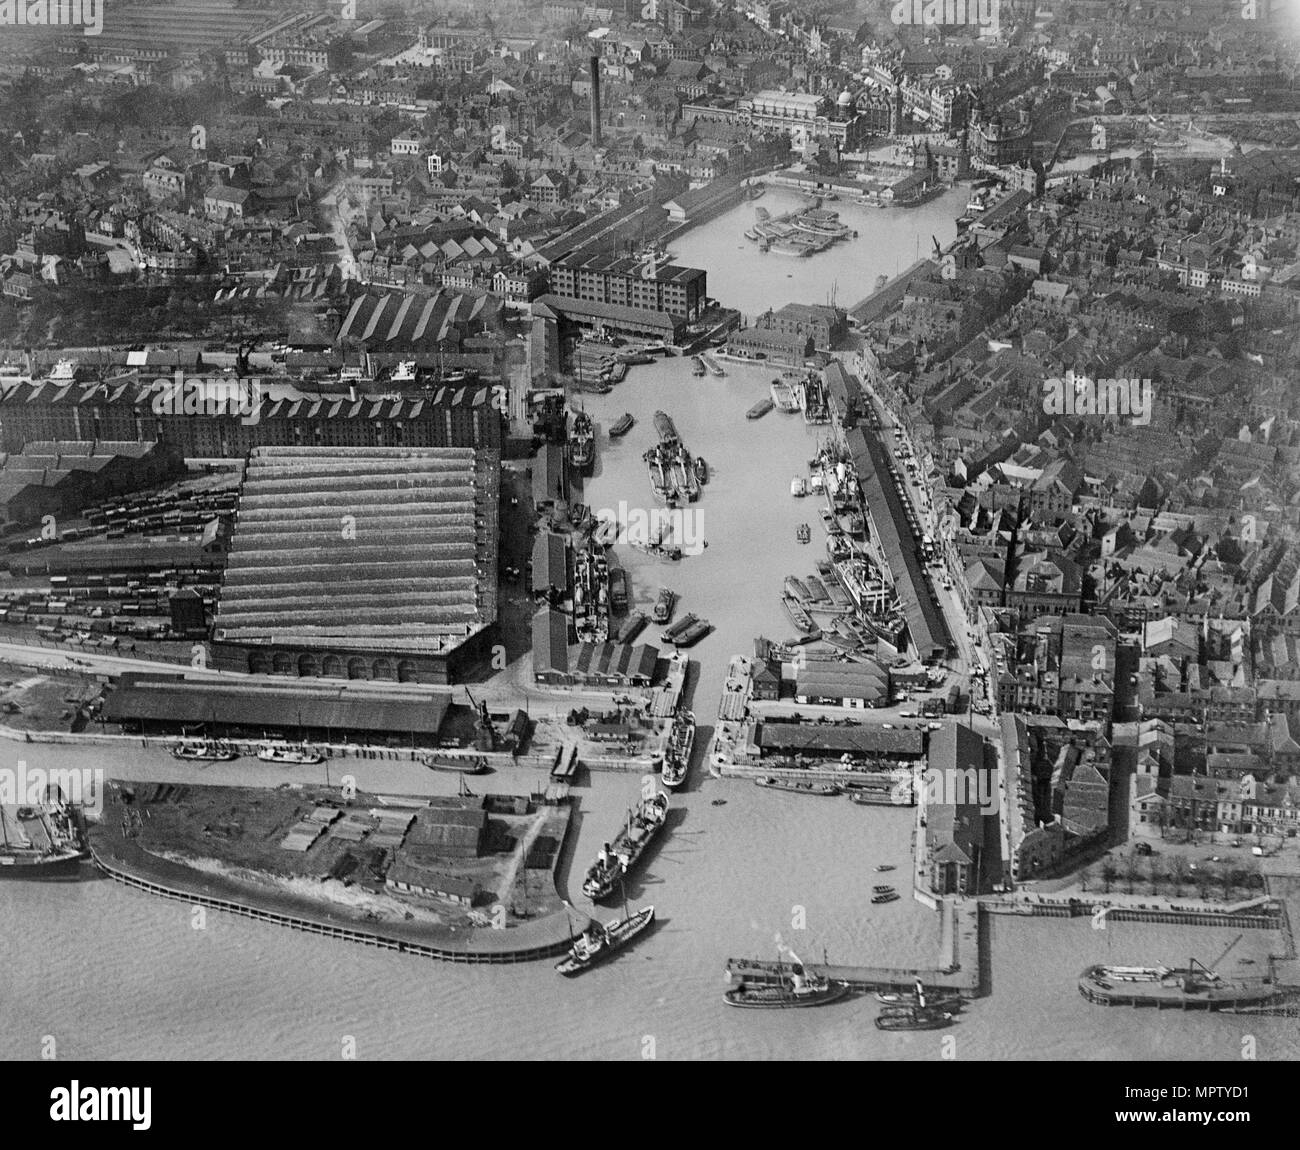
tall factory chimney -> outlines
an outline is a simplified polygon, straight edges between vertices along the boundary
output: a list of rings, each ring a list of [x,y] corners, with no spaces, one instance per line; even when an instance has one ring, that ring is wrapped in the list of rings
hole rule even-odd
[[[591,143],[593,147],[601,145],[601,108],[599,56],[592,55],[589,62],[591,79],[590,126]]]

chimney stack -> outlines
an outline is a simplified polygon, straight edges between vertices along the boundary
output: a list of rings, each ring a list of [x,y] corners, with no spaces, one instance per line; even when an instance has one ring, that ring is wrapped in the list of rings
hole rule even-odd
[[[600,56],[592,55],[589,61],[591,81],[590,116],[590,130],[592,147],[601,146],[601,129],[600,76],[599,72]]]

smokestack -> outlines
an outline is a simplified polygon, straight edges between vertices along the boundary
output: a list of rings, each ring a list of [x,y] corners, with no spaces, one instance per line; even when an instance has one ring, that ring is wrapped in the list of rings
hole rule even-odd
[[[598,147],[601,143],[601,115],[599,67],[600,57],[592,54],[589,60],[591,79],[590,122],[591,144]]]

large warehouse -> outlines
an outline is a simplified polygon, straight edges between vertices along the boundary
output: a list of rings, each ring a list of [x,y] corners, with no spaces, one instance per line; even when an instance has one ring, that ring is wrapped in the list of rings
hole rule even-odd
[[[222,669],[289,676],[447,683],[487,654],[496,624],[499,467],[496,452],[449,448],[259,448],[249,458],[213,631],[213,663]]]

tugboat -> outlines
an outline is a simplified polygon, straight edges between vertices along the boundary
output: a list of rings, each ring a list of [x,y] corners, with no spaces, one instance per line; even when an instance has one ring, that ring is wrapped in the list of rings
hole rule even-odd
[[[684,710],[676,716],[670,737],[662,772],[662,782],[665,787],[675,789],[684,783],[688,773],[691,753],[694,742],[696,726],[694,713]]]
[[[628,811],[627,820],[612,844],[604,844],[585,876],[582,888],[585,895],[594,901],[599,901],[609,896],[619,881],[629,872],[664,825],[669,807],[669,798],[666,792],[660,792],[641,801],[637,808]]]
[[[784,968],[779,968],[777,982],[749,984],[742,981],[738,986],[724,993],[724,1001],[731,1006],[750,1008],[789,1008],[819,1006],[838,1000],[849,992],[849,983],[841,981],[832,981],[825,977],[807,973],[802,963],[793,954],[788,974]]]
[[[916,1031],[944,1029],[951,1025],[956,1012],[938,1007],[905,1007],[894,1011],[887,1010],[875,1019],[874,1023],[877,1029],[884,1031]]]
[[[189,761],[233,761],[239,757],[238,752],[226,744],[213,741],[183,740],[171,749],[174,758]]]
[[[657,624],[667,624],[671,618],[676,601],[676,594],[668,588],[661,588],[660,592],[653,609],[652,619]]]
[[[555,967],[557,972],[567,977],[573,977],[602,962],[627,945],[636,937],[650,927],[654,920],[654,908],[652,904],[621,920],[614,920],[606,924],[592,923],[574,942],[569,952]]]
[[[270,743],[264,743],[258,747],[257,756],[260,761],[297,765],[315,765],[324,762],[324,755],[308,750],[305,746],[295,747]]]

